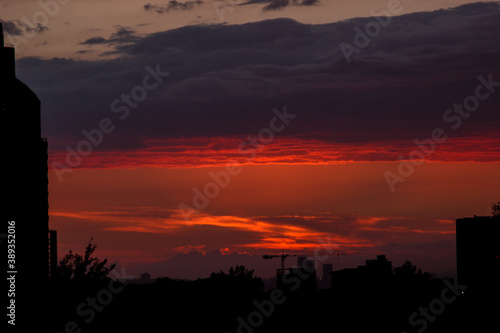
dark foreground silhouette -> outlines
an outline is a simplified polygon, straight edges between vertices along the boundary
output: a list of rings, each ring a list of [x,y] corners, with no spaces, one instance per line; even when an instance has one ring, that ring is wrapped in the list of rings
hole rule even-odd
[[[74,258],[66,261],[61,270],[64,274],[51,286],[52,296],[50,300],[51,315],[50,324],[51,332],[229,332],[249,333],[256,332],[485,332],[497,330],[500,293],[496,277],[483,276],[482,283],[471,286],[460,285],[456,279],[432,279],[429,274],[423,273],[409,262],[392,270],[378,268],[388,266],[384,255],[356,269],[333,272],[332,277],[332,288],[320,290],[313,289],[307,279],[315,277],[315,271],[306,267],[294,270],[279,283],[280,288],[264,291],[262,280],[254,276],[252,271],[239,266],[227,272],[213,273],[210,278],[193,281],[179,281],[161,277],[152,283],[139,285],[107,278],[103,272],[109,272],[110,267],[90,255],[78,256],[72,254]],[[96,249],[89,244],[88,251]],[[71,274],[72,269],[80,273]]]

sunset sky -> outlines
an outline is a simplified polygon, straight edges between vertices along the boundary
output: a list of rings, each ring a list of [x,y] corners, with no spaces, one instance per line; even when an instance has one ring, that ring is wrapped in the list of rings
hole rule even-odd
[[[311,255],[320,244],[350,255],[329,258],[335,269],[355,266],[382,253],[398,267],[408,260],[428,271],[451,276],[455,274],[455,218],[491,214],[491,204],[500,200],[500,2],[400,0],[352,1],[213,0],[152,2],[132,0],[54,0],[30,1],[0,1],[0,16],[8,42],[16,46],[17,74],[42,100],[42,134],[49,142],[49,175],[50,227],[58,230],[60,258],[70,249],[82,253],[91,236],[98,245],[96,256],[118,263],[132,275],[149,272],[155,277],[198,278],[239,263],[256,270],[258,276],[271,277],[280,260],[262,260],[262,254],[282,252]],[[376,19],[373,15],[392,15]]]

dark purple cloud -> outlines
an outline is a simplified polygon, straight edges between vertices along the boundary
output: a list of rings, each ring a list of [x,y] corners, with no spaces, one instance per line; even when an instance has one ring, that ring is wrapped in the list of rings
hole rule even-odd
[[[106,44],[111,45],[120,44],[124,44],[136,42],[138,38],[135,31],[128,27],[119,26],[115,26],[116,32],[112,33],[108,39],[98,36],[90,38],[83,42],[80,42],[81,45],[93,45]]]
[[[357,27],[363,29],[374,18],[358,18],[335,23],[318,25],[302,24],[289,19],[277,19],[239,25],[217,25],[189,26],[157,33],[140,38],[130,29],[119,30],[109,38],[92,40],[96,44],[116,40],[110,52],[117,55],[118,59],[87,61],[55,58],[48,60],[32,57],[18,60],[18,76],[28,83],[42,100],[43,132],[53,144],[77,142],[82,139],[82,130],[95,128],[103,117],[112,119],[117,128],[98,149],[128,149],[140,147],[145,139],[160,138],[237,135],[244,137],[255,133],[269,122],[272,108],[287,105],[289,112],[301,115],[285,134],[341,142],[371,142],[381,140],[412,140],[428,137],[433,128],[443,126],[443,113],[455,103],[462,103],[466,96],[473,94],[478,82],[477,77],[492,75],[494,81],[500,81],[500,46],[498,33],[500,26],[500,6],[495,3],[478,3],[447,10],[410,14],[392,18],[387,27],[381,27],[379,34],[348,63],[339,45],[343,42],[353,45]],[[111,103],[142,83],[148,67],[157,67],[171,74],[156,88],[122,121],[111,110]],[[494,92],[454,135],[463,137],[498,132],[500,95]]]
[[[249,0],[241,5],[260,4],[267,4],[261,9],[264,11],[269,11],[282,9],[289,6],[310,6],[317,5],[321,2],[318,0]]]
[[[26,33],[29,34],[36,33],[40,33],[49,30],[48,27],[40,23],[29,25],[19,20],[0,20],[3,25],[3,29],[6,34],[13,36],[20,36]]]
[[[153,4],[149,3],[145,5],[144,4],[144,8],[147,12],[151,10],[161,14],[171,12],[169,11],[176,10],[190,10],[197,6],[198,6],[204,3],[203,1],[197,0],[192,1],[180,2],[175,0],[171,0],[165,5]]]

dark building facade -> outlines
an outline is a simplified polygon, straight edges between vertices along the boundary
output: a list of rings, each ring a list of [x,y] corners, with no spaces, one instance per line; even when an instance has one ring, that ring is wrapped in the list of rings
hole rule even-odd
[[[331,272],[331,285],[336,288],[344,286],[355,285],[366,285],[381,286],[386,285],[391,281],[393,273],[392,262],[387,260],[386,255],[377,255],[377,259],[373,260],[365,260],[366,265],[355,268],[349,268]]]
[[[329,263],[326,263],[322,265],[322,271],[321,288],[329,288],[331,285],[331,273],[333,270],[333,264]]]
[[[457,275],[460,284],[469,285],[475,285],[485,284],[489,281],[498,281],[500,277],[500,216],[476,216],[469,218],[461,218],[456,220],[456,244],[457,266]]]
[[[0,109],[2,113],[2,149],[4,196],[2,207],[2,233],[8,234],[7,241],[2,240],[2,256],[8,252],[11,256],[6,269],[1,270],[11,279],[7,281],[8,290],[15,290],[9,294],[6,301],[4,297],[3,309],[14,304],[14,317],[15,326],[9,323],[8,328],[20,332],[46,332],[46,309],[49,272],[48,257],[48,187],[47,140],[41,137],[41,125],[40,100],[25,84],[16,77],[14,48],[4,44],[3,31],[0,23]]]

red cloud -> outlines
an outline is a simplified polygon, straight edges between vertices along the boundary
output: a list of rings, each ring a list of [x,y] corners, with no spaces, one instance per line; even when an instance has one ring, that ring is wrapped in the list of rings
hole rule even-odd
[[[214,138],[187,138],[156,140],[148,140],[144,142],[145,148],[139,150],[95,152],[84,158],[79,168],[126,168],[149,167],[183,168],[224,166],[228,163],[249,164],[331,164],[353,162],[397,161],[399,156],[407,159],[413,151],[421,150],[414,142],[405,140],[351,143],[334,142],[323,140],[294,137],[277,138],[270,144],[257,147],[248,145],[241,149],[244,141],[240,138],[230,137],[216,137]],[[471,137],[465,138],[450,139],[443,143],[437,144],[433,153],[426,156],[426,160],[437,162],[489,162],[500,161],[500,138]],[[51,153],[49,166],[55,161],[63,163],[68,156],[68,151],[56,151]]]

